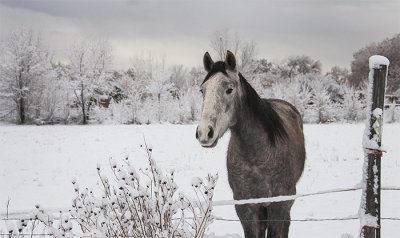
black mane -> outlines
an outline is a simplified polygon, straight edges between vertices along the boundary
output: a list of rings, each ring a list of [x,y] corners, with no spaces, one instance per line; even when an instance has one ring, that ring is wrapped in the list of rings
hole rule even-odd
[[[228,76],[227,72],[226,71],[226,67],[225,62],[221,61],[219,61],[214,63],[211,69],[206,76],[202,83],[203,84],[212,76],[217,73],[220,72],[227,76]]]
[[[263,100],[251,86],[243,76],[239,72],[240,81],[242,88],[244,91],[244,95],[245,107],[249,108],[254,115],[261,123],[264,129],[268,134],[269,139],[272,145],[275,145],[276,141],[278,137],[282,138],[287,137],[287,133],[283,125],[282,120],[278,114],[273,108],[270,102]]]

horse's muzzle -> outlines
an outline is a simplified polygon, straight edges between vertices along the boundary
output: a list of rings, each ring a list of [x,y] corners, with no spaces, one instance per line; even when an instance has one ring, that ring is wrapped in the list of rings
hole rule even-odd
[[[198,126],[196,130],[196,138],[200,143],[203,147],[214,147],[217,143],[218,139],[214,137],[215,135],[213,127],[210,125],[206,126],[208,127],[204,127]]]

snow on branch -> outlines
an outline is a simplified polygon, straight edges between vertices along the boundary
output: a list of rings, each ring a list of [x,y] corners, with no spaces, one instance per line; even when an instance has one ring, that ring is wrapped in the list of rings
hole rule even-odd
[[[174,171],[163,173],[152,157],[153,149],[146,146],[146,151],[149,164],[148,168],[136,170],[129,158],[125,158],[121,164],[110,158],[111,177],[106,175],[100,165],[97,165],[97,171],[100,182],[100,195],[88,188],[81,188],[76,179],[72,180],[75,196],[72,202],[72,208],[67,212],[61,210],[58,214],[48,213],[39,205],[29,219],[19,220],[14,223],[9,222],[8,234],[15,235],[28,233],[33,234],[37,227],[53,237],[134,237],[149,238],[162,237],[199,238],[203,237],[209,224],[213,221],[212,210],[212,200],[218,175],[208,175],[205,179],[193,178],[192,186],[196,195],[195,199],[185,196],[183,192],[178,192],[178,187],[174,178]]]

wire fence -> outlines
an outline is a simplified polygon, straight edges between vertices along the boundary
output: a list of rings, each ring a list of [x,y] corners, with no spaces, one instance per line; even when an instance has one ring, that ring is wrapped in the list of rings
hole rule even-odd
[[[358,220],[359,218],[360,217],[334,218],[317,218],[297,219],[292,219],[288,220],[280,219],[281,220],[276,219],[256,220],[247,220],[233,219],[229,219],[220,217],[216,217],[215,220],[224,221],[238,222],[242,221],[253,222],[315,222],[334,221],[341,221]],[[381,220],[391,220],[400,221],[400,216],[399,218],[391,217],[383,217],[385,218],[381,218]]]
[[[213,202],[213,206],[237,205],[251,204],[268,203],[280,202],[298,199],[298,198],[311,196],[328,194],[337,193],[343,192],[356,191],[361,189],[361,187],[357,187],[353,188],[343,189],[338,189],[328,190],[310,193],[292,195],[284,196],[271,197],[261,198],[250,199],[238,200],[231,200],[217,201]]]
[[[310,193],[299,194],[287,196],[281,196],[265,198],[250,199],[244,200],[227,200],[217,201],[213,202],[213,206],[240,205],[248,204],[265,203],[281,202],[285,201],[294,200],[301,197],[306,197],[329,194],[345,192],[356,191],[361,190],[361,187],[355,187],[353,188],[328,190]],[[229,218],[219,217],[217,216],[213,219],[217,221],[230,222],[239,222],[243,221],[252,222],[316,222],[339,221],[348,221],[357,220],[360,218],[357,216],[342,217],[326,218],[312,218],[296,219],[278,220],[274,219],[256,220],[244,220]],[[4,217],[4,214],[1,215],[0,221],[12,221],[31,220],[30,214],[32,214],[32,211],[23,211],[21,212],[8,214],[10,215],[19,217]],[[20,233],[16,234],[8,233],[0,233],[0,237],[19,236],[19,237],[28,236],[32,237],[35,236],[49,237],[55,235],[48,233]],[[400,191],[400,187],[382,187],[381,190],[386,191]],[[381,220],[394,221],[400,221],[400,217],[382,217]],[[69,212],[65,209],[61,209],[61,212]],[[54,212],[60,212],[60,210],[54,210]],[[91,237],[89,236],[79,236],[82,237]],[[56,221],[60,219],[55,218]],[[76,218],[70,218],[73,219],[78,219]]]
[[[316,222],[337,221],[347,221],[356,220],[360,219],[358,217],[336,218],[315,218],[301,219],[279,220],[274,220],[270,219],[266,220],[247,220],[231,219],[220,217],[216,217],[213,219],[218,221],[233,222],[238,222],[242,221],[255,222],[290,222]],[[14,236],[22,237],[25,236],[34,236],[51,237],[55,235],[48,233],[47,233],[19,233]],[[400,221],[400,217],[398,218],[388,217],[384,217],[380,219],[383,220]],[[0,237],[6,237],[13,236],[13,234],[7,233],[0,233]],[[93,236],[89,236],[81,235],[78,237],[91,237]],[[15,219],[7,219],[10,220],[17,220]],[[129,237],[134,237],[132,236],[126,236]],[[1,219],[4,220],[6,219]]]

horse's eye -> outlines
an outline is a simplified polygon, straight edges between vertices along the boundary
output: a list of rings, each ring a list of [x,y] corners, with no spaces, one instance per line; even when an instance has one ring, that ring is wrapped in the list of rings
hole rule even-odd
[[[226,94],[231,94],[233,90],[232,88],[228,88],[226,91]]]

